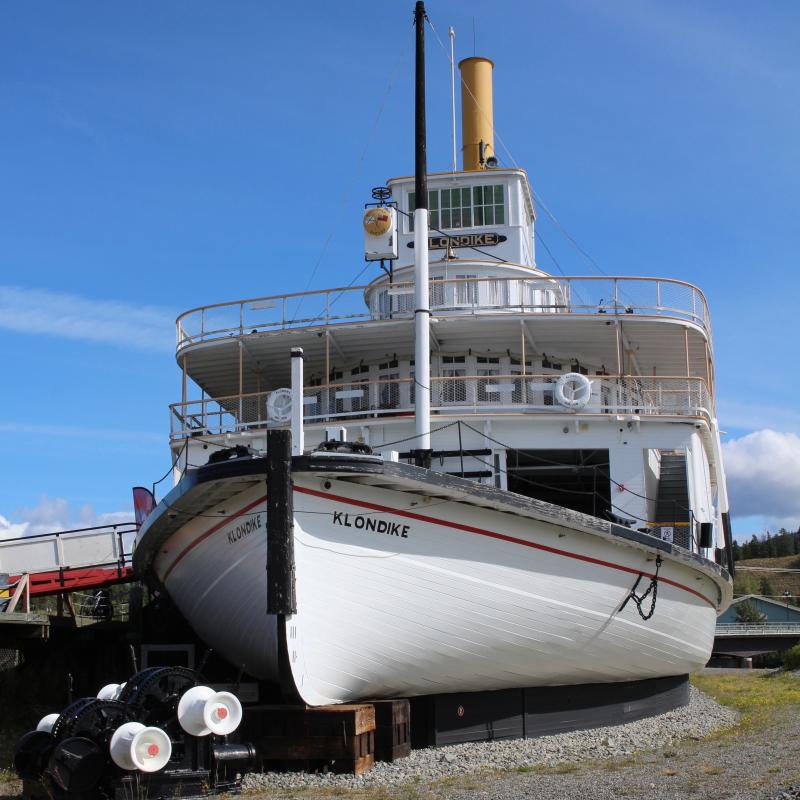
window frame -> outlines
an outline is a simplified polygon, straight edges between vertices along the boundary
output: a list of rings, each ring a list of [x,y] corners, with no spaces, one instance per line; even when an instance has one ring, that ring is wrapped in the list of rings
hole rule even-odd
[[[428,189],[428,207],[431,230],[459,230],[479,228],[493,228],[507,225],[508,191],[508,183],[480,183],[467,186],[461,185],[451,187]],[[405,226],[407,233],[414,233],[413,216],[415,208],[415,190],[406,193],[406,209],[408,214]],[[445,213],[449,217],[448,221],[452,223],[456,209],[460,225],[445,224]],[[459,192],[460,205],[452,206],[453,192]],[[487,190],[491,190],[493,202],[487,203],[485,197]],[[492,222],[486,222],[487,209],[491,209]],[[447,209],[443,204],[443,195],[446,191],[448,202]],[[463,224],[465,216],[468,216],[468,224]],[[464,197],[468,198],[468,206],[464,204]],[[479,224],[476,220],[479,215],[482,220]],[[475,203],[480,195],[480,204]]]

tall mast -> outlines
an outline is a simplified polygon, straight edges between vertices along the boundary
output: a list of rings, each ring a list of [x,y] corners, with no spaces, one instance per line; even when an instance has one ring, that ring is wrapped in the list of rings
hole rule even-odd
[[[452,128],[452,170],[455,174],[457,170],[457,149],[456,126],[455,86],[454,39],[456,35],[452,26],[449,28],[450,48],[450,62],[451,84],[451,106]]]
[[[430,356],[429,333],[430,320],[429,297],[428,210],[426,147],[424,28],[426,16],[423,0],[417,0],[415,10],[416,47],[415,114],[415,200],[414,223],[415,291],[415,422],[416,443],[415,461],[418,466],[430,467]]]

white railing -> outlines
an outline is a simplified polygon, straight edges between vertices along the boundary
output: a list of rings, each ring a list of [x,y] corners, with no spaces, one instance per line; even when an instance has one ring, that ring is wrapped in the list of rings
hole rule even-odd
[[[536,375],[506,375],[435,377],[431,379],[431,403],[433,415],[451,414],[466,415],[501,413],[543,414],[573,413],[558,403],[554,395],[558,374]],[[644,416],[685,416],[710,418],[710,399],[706,383],[702,378],[609,376],[587,376],[592,384],[591,398],[580,414],[628,414]],[[414,379],[405,378],[341,383],[304,388],[304,419],[306,424],[412,415],[414,410]],[[175,403],[170,406],[171,438],[178,439],[193,436],[212,435],[279,426],[270,420],[267,410],[268,392]]]
[[[134,524],[119,524],[37,535],[0,541],[0,573],[9,575],[30,574],[96,566],[130,566],[135,528]]]
[[[494,278],[435,279],[430,282],[430,308],[439,316],[492,313],[654,315],[692,321],[710,333],[710,321],[705,297],[697,287],[678,280],[635,277],[560,277]],[[185,312],[177,320],[177,350],[200,342],[261,332],[343,324],[366,320],[407,319],[413,317],[413,283],[347,287],[255,298],[205,306]]]
[[[716,636],[757,636],[791,634],[800,635],[800,623],[779,623],[766,622],[762,623],[718,623],[716,627]]]

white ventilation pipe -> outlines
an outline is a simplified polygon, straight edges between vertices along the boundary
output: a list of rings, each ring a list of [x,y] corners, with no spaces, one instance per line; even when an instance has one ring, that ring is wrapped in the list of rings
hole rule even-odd
[[[299,347],[291,348],[291,391],[292,395],[291,414],[292,455],[303,455],[304,447],[304,403],[303,386],[304,378],[303,349]]]

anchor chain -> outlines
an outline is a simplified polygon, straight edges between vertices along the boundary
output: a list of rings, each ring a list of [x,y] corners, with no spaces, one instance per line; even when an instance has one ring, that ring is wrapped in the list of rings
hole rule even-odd
[[[636,582],[620,608],[618,613],[622,611],[629,601],[633,601],[641,618],[645,621],[649,620],[654,614],[657,599],[658,581],[659,572],[662,562],[661,556],[658,555],[656,561],[656,570],[654,575],[651,579],[650,584],[646,591],[641,595],[637,595],[636,591],[644,575],[643,573],[639,573]],[[642,604],[651,596],[650,610],[645,614],[642,609]]]

